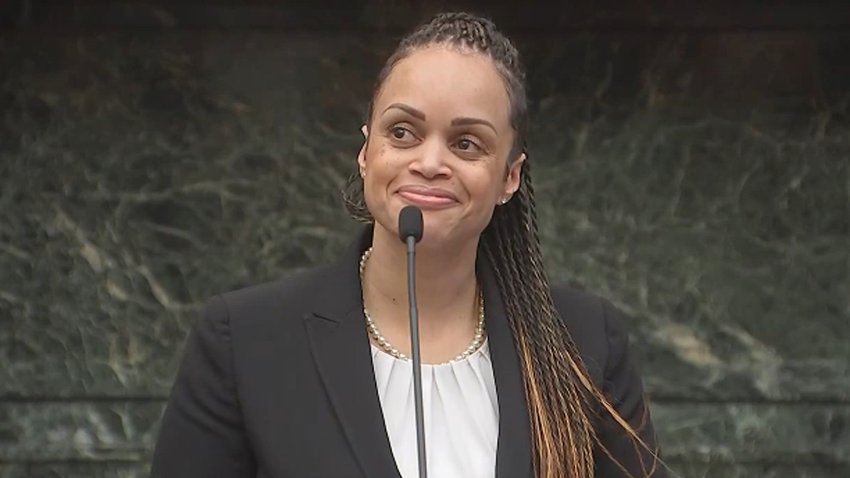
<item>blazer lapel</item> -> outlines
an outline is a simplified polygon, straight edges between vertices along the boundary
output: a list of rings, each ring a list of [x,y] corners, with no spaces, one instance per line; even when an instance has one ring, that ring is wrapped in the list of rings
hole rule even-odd
[[[363,476],[400,477],[392,453],[385,427],[376,384],[362,307],[361,289],[357,266],[360,254],[367,246],[369,238],[368,234],[344,254],[335,265],[329,268],[315,313],[304,320],[317,368],[345,435],[361,467]]]
[[[478,274],[484,293],[486,312],[488,338],[498,398],[499,416],[499,431],[496,462],[496,478],[532,477],[533,471],[531,452],[531,434],[524,387],[519,358],[508,319],[495,279],[487,261],[481,257]]]

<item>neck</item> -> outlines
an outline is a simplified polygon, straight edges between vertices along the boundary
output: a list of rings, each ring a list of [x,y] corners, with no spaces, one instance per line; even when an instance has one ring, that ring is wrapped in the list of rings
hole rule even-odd
[[[477,243],[472,242],[464,245],[435,247],[424,244],[416,249],[416,287],[423,361],[436,362],[447,361],[467,346],[474,335],[478,315],[477,302],[477,284],[475,270]],[[406,245],[393,233],[377,225],[374,229],[372,252],[364,271],[363,284],[364,303],[383,335],[402,352],[409,353],[409,313],[407,283],[407,260]]]
[[[419,310],[424,319],[434,319],[429,312],[443,310],[456,304],[459,299],[474,298],[476,287],[475,264],[477,244],[471,243],[457,247],[430,247],[423,245],[417,246],[416,261],[416,290]],[[373,249],[366,272],[365,285],[383,299],[407,308],[407,247],[394,234],[376,226],[373,238]]]

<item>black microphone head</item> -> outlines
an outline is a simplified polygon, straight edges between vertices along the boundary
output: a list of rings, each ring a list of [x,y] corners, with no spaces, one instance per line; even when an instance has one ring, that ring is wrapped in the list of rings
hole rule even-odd
[[[421,240],[423,233],[423,218],[421,210],[417,206],[408,205],[403,208],[399,215],[399,236],[402,242],[407,242],[407,237],[412,236],[417,243]]]

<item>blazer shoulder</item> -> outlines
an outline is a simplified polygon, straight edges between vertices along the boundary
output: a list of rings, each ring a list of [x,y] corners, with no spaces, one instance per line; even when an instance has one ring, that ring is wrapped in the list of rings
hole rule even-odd
[[[293,272],[278,279],[234,290],[220,294],[221,306],[226,307],[226,313],[234,325],[246,326],[253,322],[261,322],[270,320],[290,317],[294,318],[299,317],[308,311],[315,301],[317,292],[320,288],[328,271],[328,266],[319,266]]]
[[[625,329],[617,311],[608,301],[594,294],[561,284],[554,284],[551,289],[554,304],[589,371],[595,382],[600,386],[604,379],[606,368],[611,366],[611,360],[616,359],[617,352],[615,348],[625,334]]]
[[[605,311],[606,301],[597,295],[562,284],[554,284],[551,288],[554,305],[576,344],[580,349],[599,348],[597,342],[604,339],[606,335]]]

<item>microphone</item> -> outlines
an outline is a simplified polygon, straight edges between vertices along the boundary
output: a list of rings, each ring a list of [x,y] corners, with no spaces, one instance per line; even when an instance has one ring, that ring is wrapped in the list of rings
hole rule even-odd
[[[424,224],[421,210],[415,206],[410,205],[405,207],[400,211],[399,218],[399,235],[402,242],[408,243],[410,249],[408,238],[411,237],[414,239],[414,244],[422,239]]]
[[[419,478],[427,478],[424,421],[420,345],[418,312],[416,304],[415,275],[415,245],[422,238],[424,225],[421,210],[414,206],[405,206],[399,214],[399,236],[402,242],[406,243],[407,249],[407,269],[411,348],[414,385],[415,417],[417,439]]]

